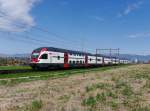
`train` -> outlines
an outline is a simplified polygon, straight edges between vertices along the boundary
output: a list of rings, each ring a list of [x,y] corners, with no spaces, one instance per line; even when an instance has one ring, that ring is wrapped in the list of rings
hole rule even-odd
[[[65,69],[79,67],[95,67],[104,66],[113,65],[124,64],[128,64],[132,63],[130,61],[126,59],[122,59],[115,57],[111,57],[98,54],[94,54],[80,51],[76,51],[59,48],[51,47],[41,47],[34,50],[33,51],[31,55],[31,57],[30,66],[34,69],[42,69],[59,68],[63,68]]]

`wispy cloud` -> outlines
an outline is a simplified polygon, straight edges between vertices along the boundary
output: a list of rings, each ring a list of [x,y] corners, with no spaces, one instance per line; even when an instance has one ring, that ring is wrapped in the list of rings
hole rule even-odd
[[[128,38],[136,39],[137,38],[150,37],[150,32],[145,32],[147,33],[140,33],[128,35]]]
[[[35,25],[35,23],[34,19],[30,13],[30,12],[35,4],[36,3],[40,1],[41,0],[0,0],[0,30],[7,31],[20,31],[25,30]],[[21,26],[19,25],[17,24],[21,24]]]
[[[104,21],[104,18],[103,18],[99,16],[91,16],[91,18],[96,20],[100,22]]]
[[[139,9],[142,4],[143,4],[143,0],[139,0],[138,2],[130,4],[125,8],[127,9],[124,9],[124,11],[118,14],[118,17],[121,17],[127,15],[132,12],[138,9],[138,7]]]

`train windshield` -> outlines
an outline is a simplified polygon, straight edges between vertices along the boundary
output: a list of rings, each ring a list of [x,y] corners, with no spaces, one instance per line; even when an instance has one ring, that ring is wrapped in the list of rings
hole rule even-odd
[[[31,57],[34,58],[38,58],[39,57],[39,53],[33,53]]]

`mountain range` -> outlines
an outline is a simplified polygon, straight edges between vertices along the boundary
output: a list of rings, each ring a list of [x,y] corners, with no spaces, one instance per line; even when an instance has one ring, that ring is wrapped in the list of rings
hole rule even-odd
[[[138,60],[139,61],[144,62],[148,62],[150,59],[150,55],[143,55],[129,54],[120,54],[120,58],[123,58],[128,59],[132,61]],[[29,58],[30,56],[31,55],[27,53],[25,54],[0,54],[0,57],[16,57],[25,58]]]
[[[0,53],[0,57],[16,57],[25,58],[29,58],[30,56],[31,55],[27,53],[25,54],[4,54]]]

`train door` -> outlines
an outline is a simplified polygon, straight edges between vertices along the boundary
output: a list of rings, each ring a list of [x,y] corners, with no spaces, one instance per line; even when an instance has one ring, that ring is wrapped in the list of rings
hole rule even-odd
[[[49,60],[51,64],[52,62],[52,57],[49,53]]]
[[[51,51],[48,55],[50,56],[48,56],[49,62],[50,63],[54,62],[52,61],[53,57]]]
[[[88,66],[88,57],[89,56],[85,55],[85,66]]]
[[[68,60],[68,53],[66,51],[64,54],[64,68],[68,68],[69,67]]]

